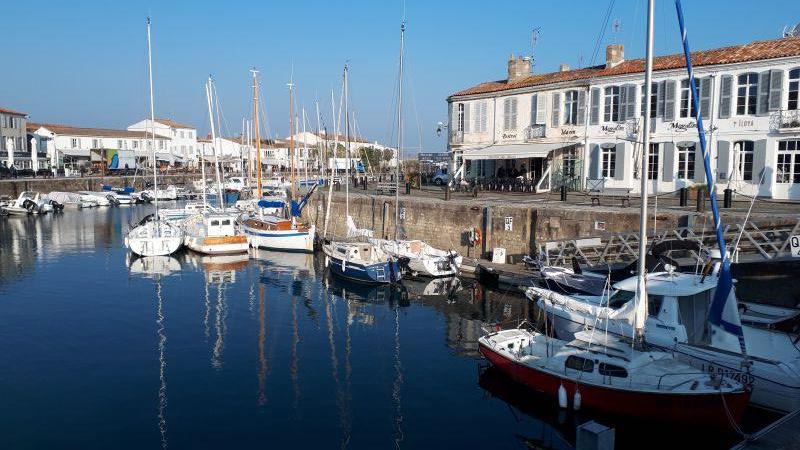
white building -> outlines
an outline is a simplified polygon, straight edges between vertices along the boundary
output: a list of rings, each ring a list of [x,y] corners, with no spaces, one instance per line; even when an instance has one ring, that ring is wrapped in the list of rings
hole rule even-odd
[[[622,45],[608,46],[605,65],[572,70],[563,65],[558,72],[531,75],[529,59],[511,57],[507,80],[486,82],[454,94],[448,98],[450,118],[449,146],[458,176],[492,178],[518,174],[536,181],[539,192],[564,183],[579,188],[602,178],[606,186],[628,188],[638,193],[642,171],[652,180],[651,192],[668,192],[706,182],[692,109],[683,54],[654,58],[650,161],[644,172],[639,166],[641,154],[640,125],[642,121],[644,60],[625,60]],[[800,37],[790,37],[692,53],[692,58],[713,169],[718,189],[731,188],[741,193],[781,199],[800,199],[800,101],[798,95],[800,80]]]
[[[154,142],[157,149],[166,149],[169,140],[157,135],[153,141],[145,132],[113,129],[76,127],[64,125],[29,123],[27,127],[28,133],[31,138],[31,146],[45,154],[53,168],[78,171],[81,166],[111,169],[133,169],[137,167],[152,166],[152,146]],[[162,164],[169,162],[167,156],[157,156]],[[165,155],[158,151],[156,155]]]
[[[171,165],[183,165],[191,162],[191,155],[196,155],[197,149],[197,133],[195,127],[177,122],[171,119],[160,119],[156,118],[153,126],[149,118],[126,127],[129,131],[148,132],[152,131],[157,135],[168,139],[167,148],[165,149],[163,157],[169,157],[169,161]]]
[[[26,130],[27,114],[20,112],[0,107],[0,164],[9,167],[13,166],[19,169],[38,169],[37,158],[37,154],[31,154],[31,150],[28,146],[26,135]]]
[[[247,161],[252,153],[252,147],[245,143],[241,143],[239,138],[218,138],[219,154],[219,161],[224,170],[238,172],[242,171],[242,166],[247,167]],[[198,164],[201,156],[206,162],[207,166],[215,162],[215,155],[214,146],[211,137],[197,139],[197,144],[196,151],[190,156],[191,160]]]

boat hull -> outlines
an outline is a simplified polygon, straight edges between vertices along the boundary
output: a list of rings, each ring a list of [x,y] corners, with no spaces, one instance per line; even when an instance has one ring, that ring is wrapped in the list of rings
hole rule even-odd
[[[752,385],[751,403],[762,407],[786,412],[800,409],[800,374],[795,373],[787,364],[756,358],[747,358],[739,354],[711,348],[699,347],[681,343],[662,342],[656,336],[648,337],[648,343],[663,351],[673,353],[682,361],[702,371],[724,373],[737,381]],[[580,315],[545,307],[557,339],[570,339],[588,326],[602,326]],[[609,327],[607,332],[622,336],[613,327]],[[745,373],[742,369],[746,363],[750,365],[749,373]]]
[[[164,256],[169,255],[175,252],[182,246],[184,238],[182,231],[178,228],[165,221],[151,221],[140,225],[129,232],[125,239],[125,245],[135,254],[139,256]]]
[[[354,281],[371,284],[389,284],[398,282],[402,279],[402,274],[397,260],[382,262],[368,265],[364,265],[351,262],[346,262],[342,259],[332,256],[326,256],[326,264],[332,273],[337,276]]]
[[[242,227],[251,247],[273,250],[312,253],[314,249],[315,226],[309,227],[307,231],[299,231],[295,229],[285,230],[262,230],[256,229],[243,225]]]
[[[659,392],[622,389],[608,386],[600,386],[583,383],[579,385],[572,379],[534,368],[505,357],[484,344],[479,342],[479,352],[496,368],[514,380],[536,391],[552,397],[557,397],[560,386],[564,386],[570,403],[574,398],[576,390],[580,390],[582,407],[616,416],[632,417],[640,420],[657,423],[668,422],[696,427],[713,427],[721,429],[731,429],[725,410],[726,405],[732,416],[737,422],[741,419],[749,399],[749,393],[745,391],[729,393],[675,394],[667,392]]]
[[[202,237],[188,236],[184,238],[184,245],[191,250],[200,253],[208,255],[221,255],[247,253],[249,247],[249,243],[246,236]]]

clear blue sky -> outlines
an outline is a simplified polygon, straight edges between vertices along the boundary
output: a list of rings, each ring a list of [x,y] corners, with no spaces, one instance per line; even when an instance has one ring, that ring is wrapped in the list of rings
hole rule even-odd
[[[208,1],[81,1],[4,2],[0,81],[0,106],[27,112],[32,121],[63,123],[79,126],[125,127],[148,114],[145,29],[145,16],[152,15],[157,115],[196,125],[202,134],[208,130],[203,82],[209,73],[214,75],[231,135],[238,133],[243,115],[249,116],[251,95],[248,69],[254,65],[260,70],[271,131],[284,137],[288,130],[288,94],[285,86],[293,69],[299,104],[311,110],[317,97],[329,124],[331,88],[339,89],[344,61],[351,65],[351,98],[363,136],[385,142],[391,136],[402,2],[381,0],[280,2]],[[446,142],[435,134],[436,123],[447,119],[445,98],[455,91],[482,81],[504,78],[509,53],[529,54],[531,29],[542,27],[536,50],[536,72],[553,71],[563,62],[577,67],[580,55],[588,66],[608,1],[439,1],[406,0],[407,49],[405,137],[408,148],[423,145],[427,151],[442,151]],[[800,0],[741,1],[686,0],[684,4],[693,49],[703,49],[778,37],[784,26],[800,21]],[[622,24],[614,35],[610,22],[596,62],[603,61],[605,45],[615,40],[625,45],[626,58],[643,56],[645,0],[616,0],[611,17]],[[658,0],[656,13],[656,54],[674,53],[680,50],[673,1]]]

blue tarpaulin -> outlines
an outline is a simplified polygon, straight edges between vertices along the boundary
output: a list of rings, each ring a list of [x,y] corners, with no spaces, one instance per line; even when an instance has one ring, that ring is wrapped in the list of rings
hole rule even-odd
[[[283,208],[285,205],[285,203],[281,201],[260,200],[257,205],[262,208]]]

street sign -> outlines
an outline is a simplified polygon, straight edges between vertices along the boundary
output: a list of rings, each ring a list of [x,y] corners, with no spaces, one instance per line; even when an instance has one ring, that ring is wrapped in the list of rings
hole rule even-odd
[[[800,257],[800,235],[795,235],[790,237],[790,241],[791,253],[793,257]]]

